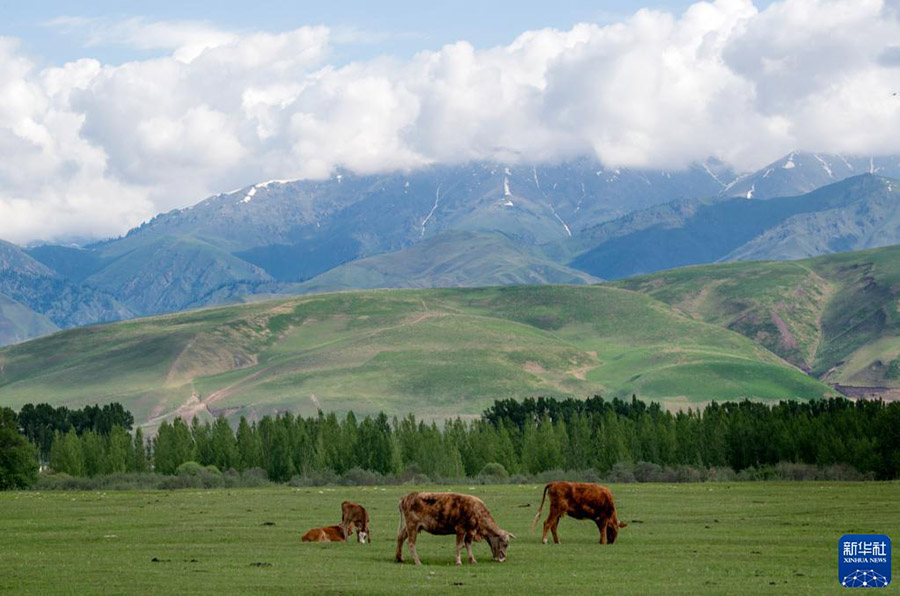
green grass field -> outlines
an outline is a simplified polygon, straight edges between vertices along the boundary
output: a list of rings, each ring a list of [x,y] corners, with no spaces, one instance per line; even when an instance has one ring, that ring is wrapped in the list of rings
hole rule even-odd
[[[487,545],[475,544],[476,565],[453,566],[454,538],[423,535],[417,544],[423,567],[393,562],[398,515],[397,502],[411,487],[275,488],[197,491],[0,493],[0,590],[36,593],[211,593],[260,592],[389,593],[467,589],[493,593],[701,593],[794,593],[817,594],[841,591],[836,580],[837,540],[844,533],[900,533],[900,510],[896,507],[899,483],[807,483],[635,484],[612,486],[621,519],[629,522],[614,546],[600,546],[595,525],[566,518],[560,525],[561,545],[541,545],[539,531],[528,531],[541,497],[541,485],[427,487],[428,490],[454,490],[481,496],[502,528],[517,534],[504,564],[493,563]],[[340,502],[346,498],[361,502],[370,509],[374,544],[302,544],[299,537],[307,528],[340,522]]]

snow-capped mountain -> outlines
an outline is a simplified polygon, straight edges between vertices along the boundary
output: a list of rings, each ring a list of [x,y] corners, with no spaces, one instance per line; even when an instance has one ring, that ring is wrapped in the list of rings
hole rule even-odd
[[[122,237],[85,247],[41,246],[22,252],[56,279],[98,294],[85,298],[92,307],[76,309],[77,293],[68,288],[73,312],[94,313],[94,318],[50,316],[55,324],[64,327],[119,317],[172,311],[243,299],[247,296],[341,288],[522,283],[586,283],[610,271],[619,276],[642,270],[627,266],[633,253],[654,249],[670,253],[659,263],[685,264],[723,257],[722,252],[620,243],[614,251],[619,265],[597,264],[617,237],[645,238],[645,230],[678,228],[703,206],[739,198],[756,200],[795,196],[864,172],[900,177],[900,158],[850,157],[794,152],[751,174],[740,176],[723,163],[711,159],[680,171],[609,168],[587,158],[553,165],[476,163],[364,176],[344,171],[322,181],[271,180],[213,196],[193,206],[160,215]],[[27,306],[40,316],[52,310],[47,301]],[[114,301],[99,309],[97,296]],[[359,260],[321,279],[316,277]],[[880,231],[880,243],[891,235]],[[775,216],[769,228],[782,222]]]
[[[847,156],[832,154],[819,154],[798,151],[789,154],[751,174],[741,176],[727,186],[723,193],[727,196],[763,199],[775,197],[794,196],[807,193],[823,186],[862,174],[873,174],[894,178],[900,177],[900,156],[875,157],[867,156]]]

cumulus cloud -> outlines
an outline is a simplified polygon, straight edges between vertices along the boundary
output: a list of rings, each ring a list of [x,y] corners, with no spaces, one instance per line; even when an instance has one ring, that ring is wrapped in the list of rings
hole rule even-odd
[[[323,178],[339,167],[366,173],[480,159],[511,161],[553,161],[589,153],[610,166],[674,168],[714,155],[741,169],[755,168],[794,148],[853,153],[900,152],[894,131],[900,129],[900,73],[896,58],[900,27],[895,0],[784,0],[759,11],[750,0],[698,2],[680,15],[644,9],[613,25],[579,24],[568,30],[527,31],[507,45],[479,50],[463,41],[402,60],[385,57],[337,66],[331,64],[332,46],[348,36],[346,31],[310,26],[287,32],[238,34],[201,23],[164,23],[141,20],[57,19],[52,26],[81,30],[90,44],[124,44],[161,53],[156,57],[112,66],[84,58],[58,67],[40,67],[11,40],[0,40],[0,235],[14,241],[117,234],[157,212],[190,204],[210,194],[271,178]]]

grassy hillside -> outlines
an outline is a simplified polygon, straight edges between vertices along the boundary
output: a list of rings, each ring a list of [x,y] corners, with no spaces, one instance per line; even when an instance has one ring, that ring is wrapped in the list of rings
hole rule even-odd
[[[641,292],[669,304],[685,315],[737,331],[829,383],[886,388],[881,393],[891,396],[900,383],[900,246],[826,256],[794,262],[745,262],[683,268],[617,282],[618,287]]]
[[[0,404],[14,406],[37,401],[72,405],[122,400],[140,422],[157,421],[166,416],[214,413],[257,415],[282,408],[309,414],[316,410],[413,412],[430,417],[478,413],[494,399],[535,395],[632,395],[679,404],[746,397],[765,399],[821,397],[830,388],[804,375],[761,346],[732,331],[687,317],[661,302],[638,293],[606,286],[524,286],[474,289],[371,291],[320,295],[198,311],[63,332],[0,351]]]
[[[59,329],[55,324],[46,317],[1,294],[0,295],[0,346],[16,343],[34,337],[51,333]]]
[[[600,280],[580,271],[571,269],[542,257],[533,248],[517,244],[500,233],[479,233],[449,231],[439,234],[407,249],[354,261],[333,269],[297,286],[301,292],[336,291],[354,289],[414,287],[472,287],[494,285],[529,284],[572,284],[595,283]]]

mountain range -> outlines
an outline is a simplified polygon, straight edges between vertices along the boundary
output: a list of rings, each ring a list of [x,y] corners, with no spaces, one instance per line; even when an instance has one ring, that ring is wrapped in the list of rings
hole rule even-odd
[[[325,181],[268,181],[208,198],[194,206],[161,214],[122,237],[83,247],[45,245],[26,248],[0,243],[0,346],[64,328],[286,294],[365,288],[478,286],[504,284],[589,284],[684,265],[728,260],[787,259],[899,243],[896,176],[900,178],[900,157],[858,158],[795,152],[752,174],[740,175],[715,159],[678,171],[611,169],[587,158],[554,165],[464,164],[369,176],[340,172]]]

